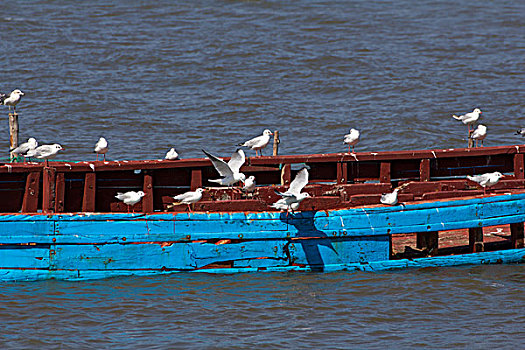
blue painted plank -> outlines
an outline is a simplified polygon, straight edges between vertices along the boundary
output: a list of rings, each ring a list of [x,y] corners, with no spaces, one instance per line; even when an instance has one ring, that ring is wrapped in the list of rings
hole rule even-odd
[[[50,265],[50,248],[43,248],[31,246],[0,246],[0,266],[3,268],[48,268]]]
[[[21,221],[23,222],[15,221],[0,222],[0,244],[25,243],[40,243],[51,244],[54,236],[54,221]]]

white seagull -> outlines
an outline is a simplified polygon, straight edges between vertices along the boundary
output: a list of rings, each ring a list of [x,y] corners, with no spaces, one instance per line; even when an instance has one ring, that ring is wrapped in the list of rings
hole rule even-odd
[[[255,191],[256,187],[256,185],[255,176],[251,175],[253,176],[250,176],[245,180],[244,185],[242,189],[244,192],[251,193]]]
[[[282,193],[278,191],[274,191],[283,198],[280,199],[271,205],[271,207],[281,210],[286,210],[294,212],[299,206],[300,202],[306,198],[311,196],[305,192],[301,193],[301,190],[307,185],[309,176],[308,171],[305,167],[299,171],[294,179],[291,183],[289,188],[286,192]]]
[[[11,151],[14,154],[19,155],[23,155],[24,157],[24,162],[26,156],[25,156],[28,151],[33,150],[38,146],[38,143],[35,138],[30,138],[26,141],[28,142],[23,143]]]
[[[99,154],[103,154],[104,160],[105,162],[106,158],[105,160],[106,153],[108,152],[108,144],[107,140],[103,137],[100,137],[98,141],[95,146],[94,151],[97,155],[96,156],[96,160],[98,160],[98,158]]]
[[[486,137],[487,133],[487,128],[485,125],[479,124],[475,130],[472,133],[470,137],[471,139],[475,140],[475,144],[476,148],[479,140],[481,144],[483,147],[483,141]]]
[[[26,157],[35,157],[39,159],[45,159],[45,166],[48,166],[48,159],[53,158],[54,158],[59,151],[64,150],[60,144],[54,144],[52,145],[43,145],[31,150],[30,150],[26,153]]]
[[[467,125],[469,133],[470,133],[470,126],[475,123],[479,118],[482,113],[480,109],[479,108],[475,108],[472,112],[459,116],[453,115],[451,116],[455,119],[463,122],[463,124]]]
[[[146,194],[142,191],[134,192],[136,191],[129,191],[124,193],[118,192],[115,198],[119,199],[121,201],[128,206],[128,214],[129,212],[129,207],[132,206],[132,207],[136,204],[141,201],[142,197]],[[134,208],[133,211],[134,213]]]
[[[396,205],[398,202],[398,192],[403,189],[409,185],[409,183],[406,183],[402,185],[397,187],[390,193],[386,193],[382,195],[380,201],[382,204],[389,205]]]
[[[483,187],[484,191],[485,194],[486,192],[486,187],[489,187],[495,185],[504,175],[499,172],[495,172],[491,173],[487,173],[479,175],[469,176],[467,174],[467,179],[468,179],[479,184],[479,185]]]
[[[3,105],[5,105],[9,106],[9,112],[11,109],[11,105],[13,108],[15,114],[16,112],[16,105],[20,102],[21,98],[21,97],[25,95],[21,90],[17,89],[15,89],[7,96],[3,94],[1,95],[3,95],[0,101],[1,101]]]
[[[166,153],[165,158],[167,160],[177,160],[179,156],[175,148],[172,148]]]
[[[217,183],[224,186],[231,186],[236,183],[242,181],[243,183],[246,179],[246,176],[242,173],[240,173],[240,167],[244,164],[245,160],[245,156],[244,152],[240,149],[233,153],[228,163],[217,157],[203,150],[202,150],[211,161],[213,165],[218,172],[222,178],[218,179],[213,179],[208,180],[208,181]]]
[[[248,147],[251,149],[256,151],[256,156],[258,155],[258,151],[260,151],[260,155],[262,156],[262,149],[264,149],[268,144],[272,135],[272,133],[269,129],[265,129],[267,130],[264,130],[262,135],[251,139],[242,143],[238,144],[238,146]]]
[[[202,194],[205,190],[201,188],[199,188],[194,191],[189,191],[187,192],[173,197],[178,203],[183,204],[187,204],[188,206],[188,210],[191,211],[191,204],[193,204],[197,202],[202,199]]]
[[[344,137],[344,143],[348,144],[349,152],[350,154],[350,146],[352,146],[352,154],[354,151],[355,145],[359,142],[360,132],[357,130],[353,128],[351,128],[349,134],[346,134]]]

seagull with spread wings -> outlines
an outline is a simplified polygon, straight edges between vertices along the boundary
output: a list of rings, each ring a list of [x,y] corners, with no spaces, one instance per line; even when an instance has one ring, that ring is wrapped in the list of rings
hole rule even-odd
[[[307,185],[308,181],[309,174],[307,169],[305,167],[299,171],[294,179],[291,183],[289,189],[283,193],[278,191],[274,191],[283,198],[274,203],[270,206],[276,209],[292,211],[292,214],[299,206],[300,202],[307,198],[311,196],[308,193],[304,192],[301,193],[302,189]]]
[[[239,149],[232,154],[231,158],[227,163],[223,160],[203,150],[202,150],[205,154],[211,161],[213,165],[219,174],[223,178],[217,179],[211,179],[207,181],[217,183],[220,185],[230,187],[236,183],[240,182],[244,182],[246,180],[246,176],[240,172],[240,169],[245,162],[246,158],[243,150]]]

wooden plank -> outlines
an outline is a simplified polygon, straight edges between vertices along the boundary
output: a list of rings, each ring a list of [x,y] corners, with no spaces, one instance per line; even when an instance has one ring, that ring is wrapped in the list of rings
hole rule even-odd
[[[524,154],[515,154],[514,157],[514,174],[516,179],[524,179],[524,166],[525,168],[524,161]]]
[[[55,212],[64,212],[65,189],[65,174],[63,173],[57,173],[56,175],[55,192]]]
[[[379,181],[382,183],[390,183],[391,181],[391,163],[389,162],[381,162],[380,168],[380,172]]]
[[[191,183],[190,187],[192,191],[196,190],[198,188],[202,187],[202,170],[200,169],[193,169],[191,172]]]
[[[95,205],[96,183],[96,173],[92,172],[85,173],[84,187],[82,207],[82,212],[95,212]]]
[[[40,172],[30,172],[27,177],[26,182],[25,189],[22,206],[21,213],[30,212],[36,212],[38,208],[39,188]]]
[[[473,228],[469,228],[469,250],[472,252],[483,252],[484,250],[483,235],[483,228],[481,227],[475,227]]]
[[[420,164],[420,181],[430,181],[430,159],[421,159]]]
[[[429,255],[437,255],[438,251],[438,238],[439,234],[436,230],[431,232],[418,232],[416,236],[416,246],[418,249],[422,249],[427,251]]]
[[[337,183],[340,184],[345,184],[347,183],[348,169],[348,163],[344,162],[338,162],[337,165]]]
[[[42,210],[44,213],[48,213],[54,211],[55,191],[55,168],[45,167],[43,169],[43,179]]]
[[[142,199],[142,211],[146,213],[150,213],[154,211],[154,207],[153,186],[153,178],[151,174],[146,171],[144,174],[144,178],[143,191],[145,194],[143,198]]]
[[[524,224],[525,223],[522,222],[518,223],[510,224],[511,236],[511,240],[512,248],[516,249],[520,248],[524,248]]]
[[[291,180],[291,166],[290,164],[286,164],[282,166],[281,175],[281,185],[286,185],[290,184]]]

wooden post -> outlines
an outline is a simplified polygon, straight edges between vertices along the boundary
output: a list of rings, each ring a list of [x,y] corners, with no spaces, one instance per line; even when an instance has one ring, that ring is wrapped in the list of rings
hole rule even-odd
[[[145,195],[142,199],[142,212],[146,213],[150,213],[154,211],[154,207],[153,186],[153,178],[151,174],[147,173],[147,171],[144,172],[143,187],[143,191]]]
[[[18,145],[18,138],[19,128],[18,119],[18,115],[15,111],[14,113],[9,113],[9,120],[10,142],[10,149],[15,149]],[[15,158],[14,154],[10,152],[10,157],[11,161]]]
[[[474,147],[474,141],[471,137],[472,134],[474,130],[470,130],[469,132],[468,139],[468,148],[470,148]]]
[[[281,171],[281,185],[286,185],[290,184],[291,180],[291,165],[289,164],[284,164]]]
[[[278,146],[280,142],[279,135],[279,131],[276,130],[274,133],[273,151],[273,156],[277,156],[278,154]]]
[[[96,182],[96,173],[92,172],[89,172],[85,174],[84,190],[82,206],[82,212],[95,212],[95,204]]]
[[[338,162],[337,165],[337,183],[340,184],[345,184],[347,183],[348,163],[344,162]]]
[[[38,207],[39,189],[40,172],[30,172],[27,177],[25,189],[22,206],[21,213],[33,212],[37,212]]]
[[[42,205],[42,210],[44,213],[48,213],[52,212],[54,208],[55,194],[55,168],[45,167],[43,169],[43,192],[42,196],[43,200]]]
[[[420,164],[420,181],[430,181],[430,159],[421,159]]]
[[[473,228],[469,228],[469,248],[471,252],[483,252],[484,250],[483,235],[483,228],[481,227],[475,227]]]
[[[195,191],[198,188],[202,187],[202,170],[200,169],[193,169],[191,172],[191,182],[190,187],[191,191]]]
[[[524,223],[513,223],[515,224],[510,224],[511,236],[511,241],[512,247],[513,249],[524,248]]]
[[[524,179],[524,154],[515,154],[514,157],[514,174],[516,179]]]
[[[432,255],[437,255],[438,249],[438,233],[437,231],[434,231],[430,232],[418,232],[416,236],[416,247],[419,249],[427,249],[429,254]]]
[[[382,183],[390,183],[391,181],[391,164],[388,162],[381,162],[380,165],[380,175],[379,182]]]
[[[55,191],[55,212],[64,212],[65,207],[64,203],[65,197],[65,174],[61,172],[56,174]]]

